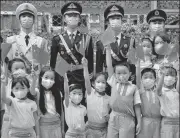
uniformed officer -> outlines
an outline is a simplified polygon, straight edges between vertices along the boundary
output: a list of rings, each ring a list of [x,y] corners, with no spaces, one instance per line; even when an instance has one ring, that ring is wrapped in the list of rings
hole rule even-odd
[[[88,61],[88,68],[90,73],[90,77],[92,77],[93,67],[93,45],[92,38],[89,34],[84,34],[78,31],[78,28],[80,24],[80,16],[82,12],[82,8],[81,5],[75,2],[69,2],[71,3],[67,3],[62,7],[61,12],[62,13],[66,29],[67,30],[58,35],[53,37],[52,42],[50,63],[51,67],[56,69],[56,70],[60,75],[64,75],[65,71],[67,74],[69,81],[69,85],[72,84],[82,84],[84,87],[83,65],[82,67],[81,60],[84,55],[85,57]],[[57,57],[57,56],[59,52],[60,57]],[[68,64],[69,68],[65,68]],[[61,60],[56,60],[59,58]]]
[[[147,15],[147,16],[146,20],[149,25],[149,33],[152,40],[153,40],[154,36],[158,33],[163,32],[165,33],[165,22],[167,18],[167,17],[166,13],[162,10],[158,9],[157,9],[150,11]]]
[[[7,43],[11,43],[12,45],[12,47],[9,52],[7,56],[9,59],[10,60],[14,58],[22,58],[26,63],[29,70],[30,72],[31,70],[31,68],[34,67],[34,70],[38,72],[39,72],[40,68],[40,65],[37,60],[33,59],[32,54],[32,47],[35,46],[41,48],[43,48],[46,52],[47,50],[47,40],[44,39],[44,38],[37,36],[36,35],[33,31],[33,26],[35,22],[37,19],[37,10],[32,4],[28,3],[23,3],[18,6],[16,10],[16,16],[20,24],[21,30],[19,34],[20,35],[16,35],[9,37],[7,37]]]
[[[124,15],[124,10],[121,6],[117,5],[114,4],[107,7],[104,12],[104,16],[105,20],[109,23],[107,24],[110,25],[114,32],[116,37],[116,41],[115,42],[110,44],[111,48],[112,61],[112,65],[114,66],[120,63],[128,61],[127,60],[127,55],[129,48],[130,47],[135,45],[134,40],[133,38],[125,36],[121,31],[122,19]],[[96,58],[96,65],[99,65],[97,66],[96,67],[96,72],[100,72],[102,71],[105,64],[106,64],[105,55],[105,50],[103,45],[101,41],[99,39],[96,44],[97,49]],[[131,68],[132,74],[135,74],[135,66],[131,65]],[[134,77],[131,78],[133,78],[132,82],[134,79]]]

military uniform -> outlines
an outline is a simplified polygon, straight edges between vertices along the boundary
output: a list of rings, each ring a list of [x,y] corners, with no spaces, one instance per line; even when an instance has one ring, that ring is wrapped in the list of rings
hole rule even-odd
[[[27,34],[24,32],[22,31],[18,34],[20,35],[15,35],[7,38],[6,42],[12,44],[12,47],[9,52],[7,56],[10,59],[8,60],[12,60],[14,58],[21,58],[25,61],[28,66],[32,66],[32,62],[35,70],[35,71],[39,71],[40,68],[38,67],[40,66],[37,60],[33,59],[32,54],[32,46],[36,46],[45,50],[46,52],[47,50],[47,40],[44,39],[44,38],[37,36],[36,35],[34,32]],[[16,10],[16,16],[18,20],[20,16],[23,13],[29,13],[35,16],[34,20],[35,18],[36,20],[37,12],[36,8],[32,5],[28,3],[24,3],[20,5],[19,6]],[[25,38],[28,37],[28,40]],[[28,43],[25,42],[28,41]]]
[[[118,37],[117,42],[114,42],[110,44],[111,48],[112,61],[112,65],[114,66],[120,63],[126,62],[127,60],[127,56],[129,48],[133,46],[134,48],[135,46],[135,40],[133,38],[123,35],[125,34],[120,33],[117,37]],[[106,68],[106,62],[105,49],[101,40],[98,40],[96,43],[97,50],[96,57],[96,64],[99,66],[96,66],[96,72],[100,72],[103,71],[103,67],[105,66]],[[123,8],[118,5],[111,5],[106,9],[104,13],[104,17],[106,20],[111,16],[115,16],[117,15],[124,16],[124,12]],[[132,74],[135,75],[135,67],[134,65],[130,65],[131,67]],[[131,81],[135,81],[134,79]]]
[[[90,73],[90,77],[92,76],[93,68],[93,45],[92,38],[90,35],[81,33],[78,31],[76,31],[73,33],[74,35],[73,39],[75,40],[71,44],[70,33],[67,29],[66,31],[59,35],[53,37],[52,42],[51,53],[50,64],[52,68],[56,68],[57,72],[59,72],[59,74],[63,75],[65,74],[61,74],[63,69],[62,70],[63,66],[60,61],[57,61],[57,58],[58,52],[62,61],[63,59],[64,66],[67,66],[64,64],[67,64],[71,66],[67,72],[67,75],[69,80],[69,84],[76,83],[82,84],[83,87],[84,85],[83,67],[81,63],[81,62],[83,55],[88,61],[88,68]],[[77,13],[77,12],[81,13],[82,11],[82,9],[80,5],[76,3],[72,2],[65,5],[61,10],[62,14],[71,13]],[[60,62],[61,66],[58,68],[56,67],[58,63],[59,62]],[[65,47],[65,43],[67,44]],[[65,42],[62,41],[64,40]]]

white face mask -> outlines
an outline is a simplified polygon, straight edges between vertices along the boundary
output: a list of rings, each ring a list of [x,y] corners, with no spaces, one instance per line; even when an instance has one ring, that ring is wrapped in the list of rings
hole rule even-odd
[[[113,30],[115,30],[120,31],[121,29],[121,19],[109,19],[110,26],[111,26]]]
[[[145,89],[149,89],[153,88],[155,84],[155,80],[151,79],[147,78],[149,79],[144,79],[142,82],[143,85]]]
[[[167,53],[167,48],[169,47],[168,43],[164,42],[163,44],[155,44],[155,52],[159,55],[166,55]]]
[[[130,75],[121,75],[117,78],[120,83],[124,83],[128,82],[129,76]]]
[[[171,85],[175,84],[176,80],[175,77],[171,76],[165,76],[164,79],[164,84],[167,86],[173,86]]]
[[[95,89],[99,92],[104,92],[106,88],[106,84],[105,84],[101,82],[97,83],[96,81],[95,85]]]
[[[22,27],[28,29],[32,28],[32,27],[34,23],[34,18],[32,17],[27,17],[29,16],[22,17],[21,15],[20,20],[20,22]]]
[[[55,82],[51,80],[42,78],[42,84],[46,89],[50,89],[53,85]]]
[[[79,21],[79,17],[67,17],[66,22],[68,26],[72,28],[76,28],[78,25]]]
[[[77,94],[75,95],[70,95],[70,97],[71,101],[75,104],[79,104],[82,100],[82,96]]]
[[[149,28],[150,28],[151,31],[155,36],[157,33],[164,32],[164,24],[152,24],[154,23],[150,24]]]
[[[144,55],[151,55],[152,51],[152,49],[151,48],[143,47]]]
[[[12,75],[14,76],[12,77],[26,77],[28,75],[25,70],[21,69],[17,69],[19,70],[14,71]]]
[[[26,97],[26,96],[28,92],[26,91],[18,90],[20,91],[13,92],[13,94],[14,94],[16,98],[21,99],[25,97]]]

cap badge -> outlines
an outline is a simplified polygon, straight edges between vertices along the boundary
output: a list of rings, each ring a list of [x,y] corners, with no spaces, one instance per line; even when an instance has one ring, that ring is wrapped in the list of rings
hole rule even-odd
[[[159,15],[159,11],[155,11],[155,15]]]
[[[76,6],[72,3],[67,7],[73,9],[78,7]]]
[[[118,11],[119,10],[115,5],[109,10],[112,11]]]
[[[29,6],[27,5],[24,7],[27,9],[29,9]]]

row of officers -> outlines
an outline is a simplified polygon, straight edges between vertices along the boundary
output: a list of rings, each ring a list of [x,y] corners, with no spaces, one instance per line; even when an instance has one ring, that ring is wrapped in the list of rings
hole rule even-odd
[[[96,45],[96,56],[93,51],[94,46],[92,38],[89,34],[85,34],[78,31],[82,10],[81,5],[75,2],[65,3],[61,10],[61,14],[63,15],[63,20],[65,25],[67,29],[62,33],[58,35],[53,37],[50,55],[50,66],[55,69],[59,73],[60,81],[63,80],[63,75],[67,70],[67,75],[69,80],[69,84],[76,83],[81,84],[84,86],[83,67],[81,64],[82,57],[85,57],[88,61],[88,67],[91,79],[92,78],[94,69],[98,72],[102,72],[104,67],[106,67],[105,62],[105,49],[101,40],[98,40],[95,45]],[[27,66],[32,67],[37,71],[40,70],[41,66],[36,59],[33,59],[32,54],[32,46],[36,46],[45,50],[47,50],[47,40],[43,38],[36,35],[33,31],[33,26],[37,18],[37,10],[32,4],[28,3],[23,3],[17,7],[16,12],[16,16],[19,21],[21,28],[21,30],[19,34],[7,38],[7,43],[11,43],[12,47],[9,52],[7,56],[9,60],[18,57],[23,59],[27,64]],[[104,12],[104,17],[112,28],[116,36],[116,41],[110,44],[111,47],[112,61],[113,66],[122,62],[122,63],[127,61],[127,55],[128,51],[131,46],[135,47],[135,40],[132,38],[124,35],[121,30],[122,19],[124,15],[124,9],[119,5],[114,4],[107,7]],[[147,16],[147,21],[149,25],[149,34],[151,41],[153,38],[157,33],[165,30],[165,22],[167,18],[166,14],[163,10],[157,9],[149,12]],[[130,78],[133,83],[135,83],[135,65],[132,64],[131,67],[132,75]],[[60,86],[61,91],[62,90],[63,86]],[[96,65],[96,67],[93,66]]]

